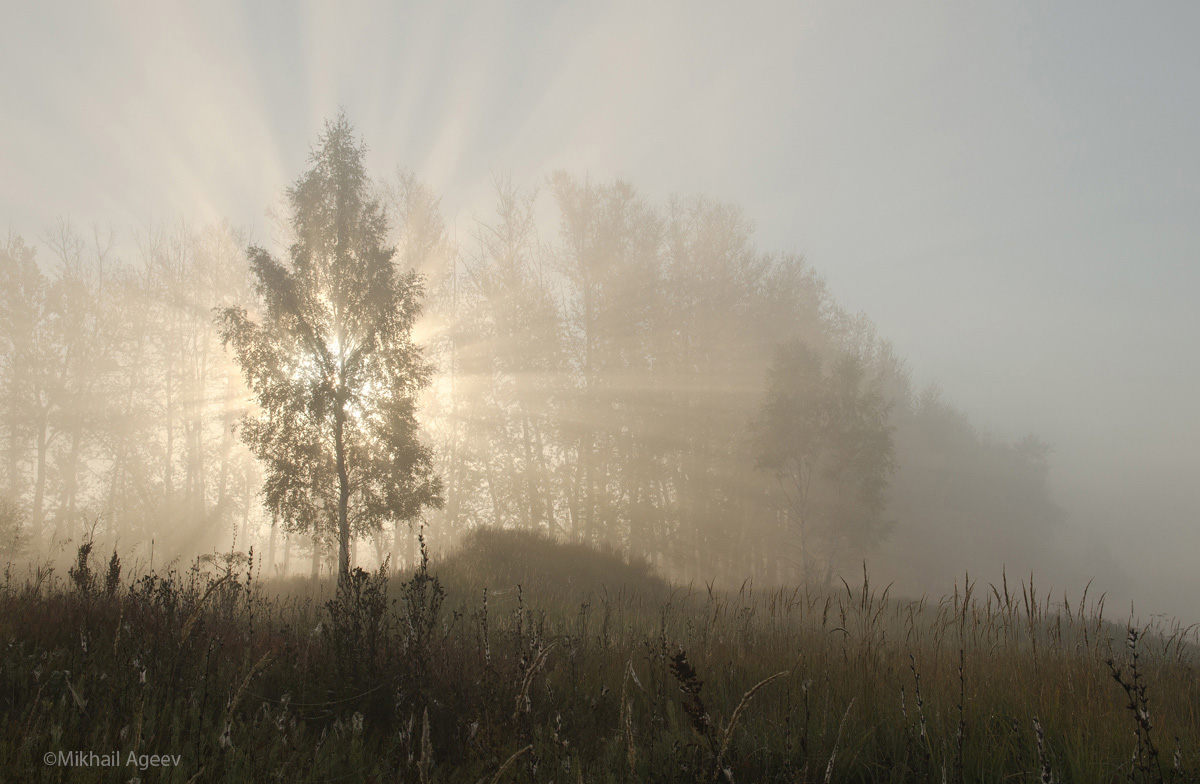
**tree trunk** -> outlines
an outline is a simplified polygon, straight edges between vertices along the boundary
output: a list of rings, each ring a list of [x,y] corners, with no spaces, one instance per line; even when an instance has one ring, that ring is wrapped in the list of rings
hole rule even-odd
[[[345,401],[338,400],[334,420],[335,451],[339,486],[338,511],[339,582],[348,577],[350,569],[348,505],[350,490],[344,440],[345,410]]]
[[[534,530],[539,530],[541,521],[537,496],[537,488],[534,475],[534,461],[532,439],[530,432],[530,423],[526,403],[522,400],[519,404],[521,416],[521,433],[524,456],[524,468],[523,475],[526,500],[527,529]]]
[[[247,491],[244,504],[242,526],[241,525],[243,540],[249,550],[253,545],[250,529],[251,495]]]
[[[18,398],[15,389],[16,385],[14,381],[10,385],[10,404],[9,433],[10,439],[7,454],[8,470],[7,474],[10,497],[15,500],[18,498],[20,485],[19,477],[20,447],[21,442],[20,433],[20,416],[18,406]]]
[[[113,453],[113,467],[107,507],[110,528],[115,531],[117,526],[117,509],[125,510],[124,503],[118,503],[119,496],[124,497],[122,481],[126,467],[129,439],[128,432],[131,428],[134,409],[134,400],[140,381],[138,371],[142,364],[145,333],[145,321],[137,334],[136,348],[129,366],[129,381],[125,396],[125,402],[118,428],[114,428],[115,442]]]
[[[402,567],[401,538],[402,523],[397,520],[394,524],[392,548],[391,551],[391,569],[392,573],[400,571]]]
[[[321,560],[321,545],[319,533],[314,530],[313,537],[313,552],[311,574],[312,579],[315,581],[319,576]]]
[[[67,528],[67,537],[73,539],[75,534],[76,512],[78,489],[78,474],[79,456],[82,437],[80,433],[80,428],[78,424],[71,432],[71,445],[67,460],[64,492],[65,496],[64,506],[65,512],[65,521]]]
[[[40,535],[44,512],[44,501],[46,481],[46,469],[48,445],[48,414],[44,408],[40,418],[37,434],[37,459],[35,485],[32,509],[32,524],[35,534]]]
[[[164,506],[171,513],[173,501],[173,473],[174,433],[174,402],[172,393],[173,381],[173,361],[169,356],[167,364],[165,394],[166,452],[164,466]],[[171,348],[175,347],[172,340]]]
[[[278,519],[277,515],[272,515],[271,530],[267,557],[268,571],[268,575],[274,572],[278,526]]]
[[[293,541],[290,532],[285,531],[283,535],[285,541],[283,562],[281,571],[279,576],[285,578],[289,575],[290,559]]]

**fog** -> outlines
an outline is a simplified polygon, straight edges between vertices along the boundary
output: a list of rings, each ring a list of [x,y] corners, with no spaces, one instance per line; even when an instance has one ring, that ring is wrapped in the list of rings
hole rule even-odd
[[[1114,601],[1200,621],[1200,510],[1196,354],[1200,186],[1200,57],[1192,44],[1200,12],[1186,3],[1144,11],[1070,4],[967,8],[947,3],[879,9],[840,4],[522,6],[353,4],[195,4],[189,9],[116,4],[7,8],[0,88],[0,223],[34,247],[44,275],[56,275],[55,232],[69,218],[93,260],[92,225],[114,230],[109,258],[137,269],[196,241],[233,270],[251,240],[281,255],[289,242],[282,194],[303,169],[324,122],[343,109],[368,146],[370,172],[392,188],[393,238],[428,277],[426,315],[416,334],[443,370],[425,397],[424,421],[443,473],[449,448],[438,418],[451,394],[474,407],[475,473],[486,474],[512,424],[504,416],[524,386],[544,396],[546,478],[543,519],[570,520],[580,430],[612,441],[611,495],[587,503],[632,532],[627,504],[644,476],[661,491],[655,526],[692,530],[683,502],[702,479],[669,479],[694,448],[695,420],[670,424],[644,470],[625,460],[617,434],[650,432],[638,416],[680,409],[705,368],[666,374],[683,321],[664,317],[696,280],[735,303],[735,310],[709,309],[694,334],[717,332],[728,401],[711,404],[728,415],[704,444],[737,443],[749,450],[733,468],[714,458],[698,475],[730,482],[725,506],[709,508],[712,542],[734,532],[755,542],[736,549],[749,562],[776,545],[760,508],[742,502],[769,474],[755,470],[748,433],[763,401],[774,342],[795,336],[864,355],[892,409],[897,464],[881,520],[892,523],[888,539],[839,557],[848,573],[859,556],[902,591],[942,593],[962,574],[998,581],[1001,565],[1077,595],[1089,578]],[[610,218],[619,208],[665,235],[620,257],[636,272],[657,259],[663,302],[642,302],[641,361],[615,350],[601,376],[622,411],[562,403],[581,378],[579,287],[571,284],[571,232],[563,207],[583,201]],[[497,213],[497,179],[517,200],[534,199],[519,257],[561,321],[562,368],[502,366],[532,356],[496,341],[497,314],[530,312],[480,281],[503,254],[487,244]],[[431,533],[481,523],[528,524],[537,514],[503,509],[479,482],[462,480],[462,505],[430,515]],[[676,576],[733,580],[744,567],[720,561],[711,542],[696,558],[648,552]],[[706,261],[683,267],[668,237],[683,235],[695,261],[723,241],[744,289],[705,279]],[[68,495],[60,470],[66,435],[51,445],[43,525]],[[418,253],[408,218],[429,206],[446,231]],[[22,456],[12,491],[31,513],[36,460]],[[1045,458],[1006,463],[1029,433],[1054,448]],[[214,390],[238,374],[227,356],[209,367]],[[461,334],[462,310],[505,302],[467,320],[479,334]],[[255,468],[248,458],[229,473],[251,489]],[[465,287],[448,312],[445,270]],[[821,324],[805,324],[812,296],[826,303]],[[468,349],[451,382],[448,344]],[[258,546],[265,549],[269,521],[256,504]],[[440,203],[435,206],[396,169],[410,171]],[[772,311],[783,276],[796,297]],[[194,322],[218,357],[216,327]],[[219,446],[227,416],[220,413],[209,436]],[[647,389],[669,402],[630,403]],[[216,407],[220,412],[244,410],[245,396]]]

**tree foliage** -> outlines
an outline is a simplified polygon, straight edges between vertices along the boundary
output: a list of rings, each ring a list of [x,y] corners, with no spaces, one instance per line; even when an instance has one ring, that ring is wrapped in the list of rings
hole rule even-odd
[[[246,420],[242,435],[267,468],[265,500],[268,508],[291,526],[337,537],[340,575],[348,574],[351,537],[378,530],[385,521],[412,521],[424,507],[441,505],[441,481],[433,474],[431,450],[420,441],[415,414],[417,393],[430,382],[431,368],[411,338],[420,307],[422,283],[417,271],[400,272],[394,260],[395,249],[384,245],[388,228],[385,210],[371,193],[363,161],[365,153],[344,116],[330,123],[311,159],[312,166],[287,193],[295,239],[285,265],[257,246],[248,253],[262,307],[261,321],[256,321],[241,307],[223,310],[223,337],[231,346],[262,412]]]
[[[848,543],[861,550],[879,540],[884,528],[881,517],[885,507],[885,491],[894,466],[893,429],[889,422],[891,405],[885,402],[878,383],[866,377],[868,370],[859,356],[845,353],[830,364],[802,340],[796,339],[779,346],[768,373],[763,407],[753,426],[758,467],[775,475],[783,497],[785,514],[796,529],[804,577],[810,580],[820,560],[824,560],[826,582],[830,579],[836,556]]]

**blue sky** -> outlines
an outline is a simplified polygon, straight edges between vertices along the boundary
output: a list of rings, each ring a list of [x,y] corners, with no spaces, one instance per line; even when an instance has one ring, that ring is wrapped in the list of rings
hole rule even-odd
[[[33,236],[59,214],[123,226],[181,214],[200,220],[222,217],[269,232],[264,211],[301,169],[323,119],[344,107],[367,141],[377,171],[408,167],[440,191],[451,219],[486,209],[493,172],[533,185],[557,167],[599,178],[625,176],[651,197],[700,192],[738,203],[756,224],[761,248],[803,252],[849,308],[867,312],[910,362],[917,383],[935,382],[980,425],[1011,439],[1034,431],[1056,445],[1055,478],[1074,533],[1107,542],[1141,579],[1150,605],[1189,613],[1182,597],[1200,595],[1200,449],[1200,314],[1200,46],[1200,4],[1178,3],[729,3],[21,3],[4,0],[5,41],[0,50],[0,224]]]

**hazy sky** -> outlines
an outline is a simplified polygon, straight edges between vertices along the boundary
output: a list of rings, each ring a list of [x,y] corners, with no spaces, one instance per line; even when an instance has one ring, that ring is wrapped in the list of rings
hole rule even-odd
[[[802,251],[849,308],[866,311],[911,363],[917,383],[936,382],[976,423],[1008,438],[1034,431],[1055,445],[1054,475],[1074,536],[1098,537],[1127,563],[1144,606],[1200,616],[1200,219],[1200,4],[1194,3],[816,3],[227,3],[30,3],[0,0],[5,29],[0,54],[0,223],[32,237],[59,214],[129,226],[155,217],[227,218],[267,235],[266,209],[303,168],[322,121],[343,107],[365,138],[378,173],[405,165],[441,191],[450,218],[486,208],[492,172],[531,184],[558,167],[600,178],[626,176],[650,197],[701,192],[739,203],[756,223],[762,249]]]

